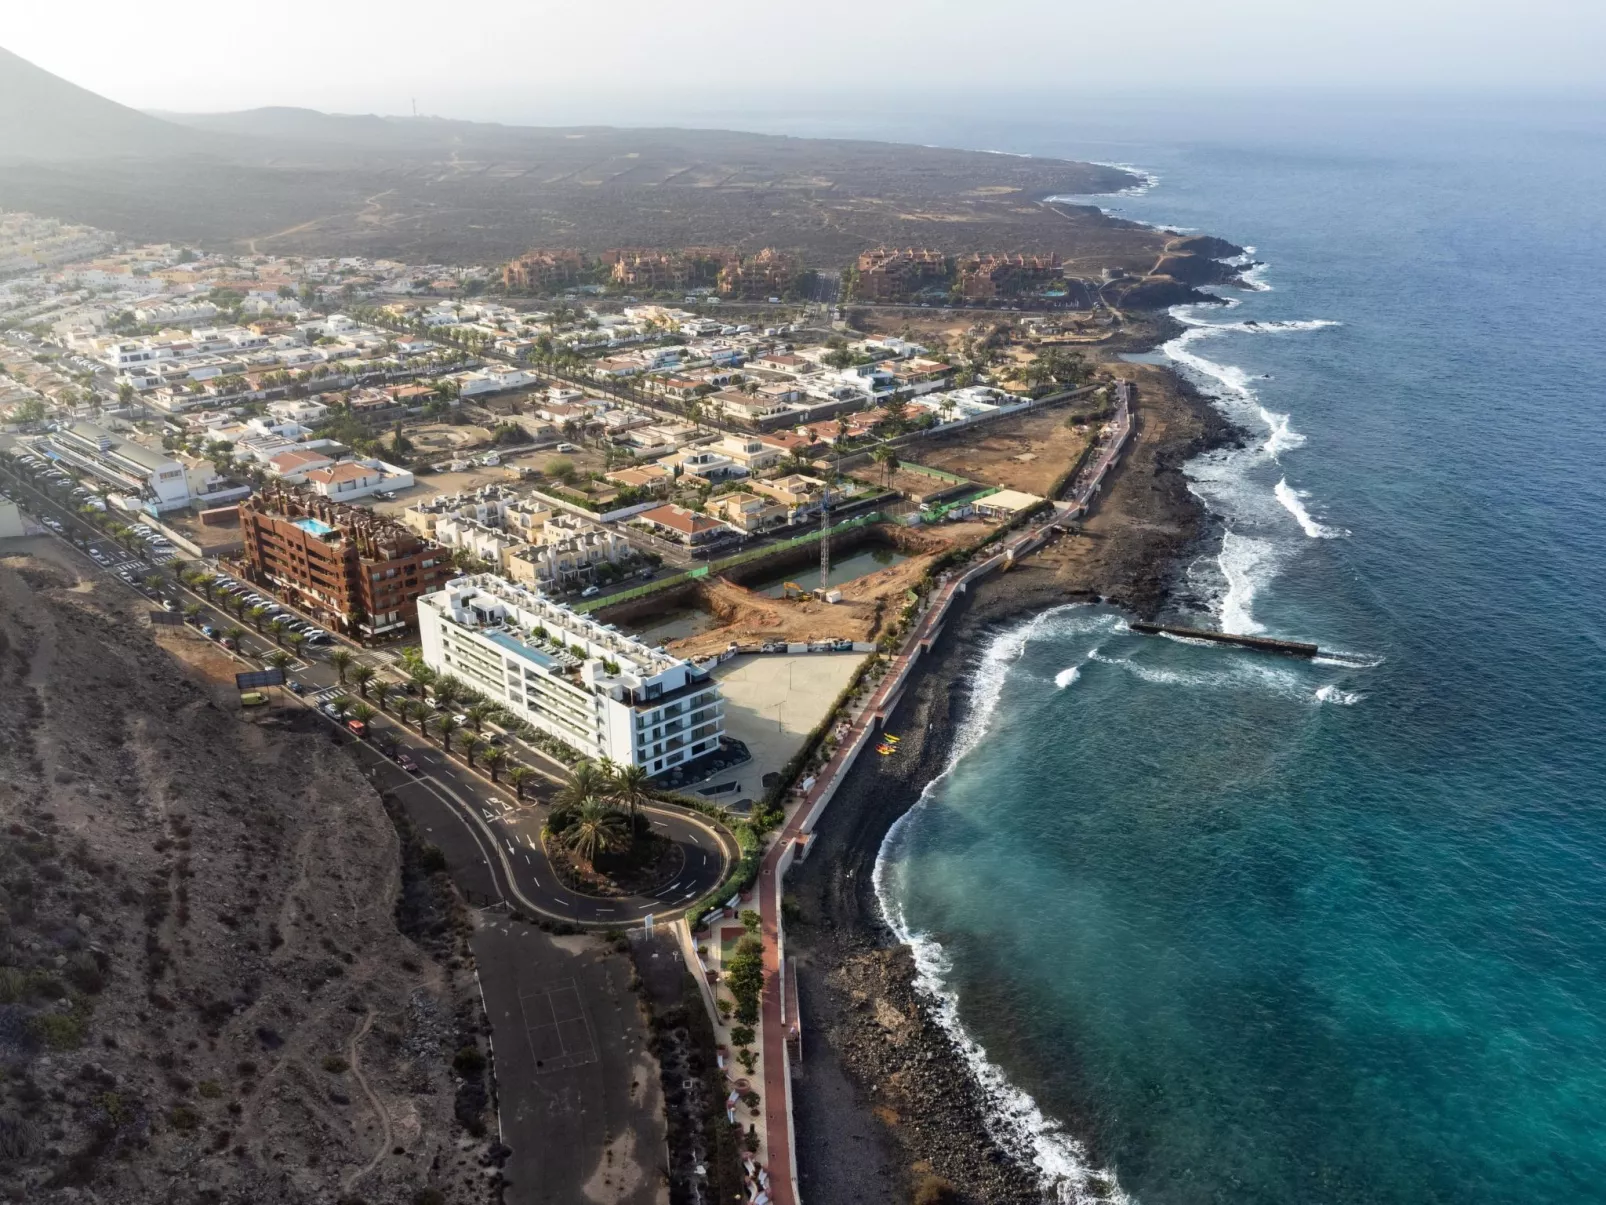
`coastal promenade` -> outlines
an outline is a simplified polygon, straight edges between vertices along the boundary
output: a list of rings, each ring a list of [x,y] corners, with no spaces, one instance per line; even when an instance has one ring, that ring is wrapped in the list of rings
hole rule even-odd
[[[799,1205],[791,1088],[789,1036],[801,1032],[795,1011],[797,995],[782,979],[786,958],[780,906],[784,877],[839,786],[878,726],[889,719],[920,656],[931,649],[940,635],[951,604],[974,581],[1031,553],[1064,528],[1064,524],[1085,515],[1126,447],[1133,428],[1131,385],[1124,381],[1117,384],[1117,410],[1099,453],[1072,485],[1070,499],[1054,502],[1054,515],[992,555],[941,582],[881,680],[840,741],[836,754],[807,786],[804,797],[762,860],[757,887],[763,947],[764,982],[761,1000],[761,1048],[763,1059],[765,1148],[771,1173],[769,1195],[775,1205]]]

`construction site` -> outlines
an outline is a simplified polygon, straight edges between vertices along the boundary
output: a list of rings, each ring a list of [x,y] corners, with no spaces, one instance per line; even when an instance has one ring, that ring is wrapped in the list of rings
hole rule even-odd
[[[928,527],[909,527],[895,523],[872,524],[834,538],[824,559],[817,541],[599,611],[597,617],[648,637],[665,615],[702,616],[701,621],[681,625],[688,634],[665,637],[666,648],[683,657],[703,657],[723,651],[733,643],[742,646],[840,641],[875,642],[895,619],[915,586],[946,553],[976,544],[994,530],[993,524],[965,520]],[[832,558],[839,564],[887,564],[845,580],[832,576]]]

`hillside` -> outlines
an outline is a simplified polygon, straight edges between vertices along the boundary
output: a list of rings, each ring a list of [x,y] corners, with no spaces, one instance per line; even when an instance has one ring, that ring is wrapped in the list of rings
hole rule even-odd
[[[154,155],[177,155],[206,150],[216,140],[115,103],[50,73],[0,47],[0,160],[63,160]]]
[[[407,1201],[431,1185],[453,1203],[484,1202],[489,1192],[462,1124],[465,1107],[450,1061],[479,1025],[471,972],[458,967],[462,933],[450,889],[404,854],[378,795],[325,733],[241,712],[232,695],[186,669],[129,615],[132,594],[89,570],[77,571],[72,551],[40,539],[9,542],[0,557],[0,866],[0,1180],[8,1198],[49,1204],[90,1200],[128,1205],[172,1201]]]
[[[810,265],[834,270],[876,244],[925,245],[953,254],[973,250],[1056,252],[1095,275],[1106,266],[1144,274],[1163,248],[1157,233],[1085,208],[1047,207],[1047,196],[1116,191],[1136,182],[1130,173],[1095,164],[870,141],[795,138],[718,130],[526,127],[440,119],[327,114],[306,109],[274,108],[210,115],[143,114],[112,103],[0,51],[0,205],[84,222],[142,240],[193,242],[264,252],[375,255],[419,262],[498,263],[536,245],[565,246],[596,252],[615,246],[731,245],[750,251],[769,246],[798,251]]]

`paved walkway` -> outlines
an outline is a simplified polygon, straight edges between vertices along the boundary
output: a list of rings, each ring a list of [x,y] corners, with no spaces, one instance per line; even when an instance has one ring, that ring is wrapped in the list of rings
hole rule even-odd
[[[804,835],[809,833],[876,727],[888,718],[919,655],[938,637],[954,598],[977,580],[1011,558],[1017,559],[1036,549],[1057,530],[1059,522],[1084,515],[1125,446],[1132,429],[1130,386],[1123,382],[1117,386],[1118,409],[1105,447],[1076,485],[1071,499],[1055,503],[1055,518],[1005,545],[999,552],[941,584],[881,680],[840,741],[836,754],[821,772],[765,856],[759,872],[758,893],[765,978],[761,1000],[761,1047],[763,1059],[765,1149],[771,1170],[770,1195],[775,1205],[799,1205],[792,1126],[791,1081],[786,1038],[798,1019],[787,1015],[785,998],[796,999],[796,994],[783,992],[784,937],[779,924],[782,882]]]

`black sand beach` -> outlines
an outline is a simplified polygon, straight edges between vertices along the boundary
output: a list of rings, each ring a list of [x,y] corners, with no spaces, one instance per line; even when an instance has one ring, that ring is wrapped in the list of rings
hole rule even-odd
[[[1123,365],[1138,384],[1137,439],[1103,501],[1080,534],[1064,537],[1007,574],[992,577],[959,603],[935,652],[922,661],[888,727],[903,737],[898,758],[862,758],[841,786],[818,827],[810,858],[788,876],[787,941],[798,964],[805,1046],[794,1084],[799,1182],[805,1201],[838,1203],[920,1201],[1033,1202],[1046,1199],[1033,1169],[988,1138],[985,1096],[913,984],[913,957],[884,927],[873,891],[872,873],[882,838],[948,760],[955,728],[967,719],[969,672],[979,651],[999,629],[1043,609],[1071,601],[1105,600],[1150,618],[1166,603],[1178,572],[1210,536],[1206,511],[1187,488],[1180,466],[1203,451],[1237,441],[1238,434],[1203,397],[1170,371],[1146,365]]]

